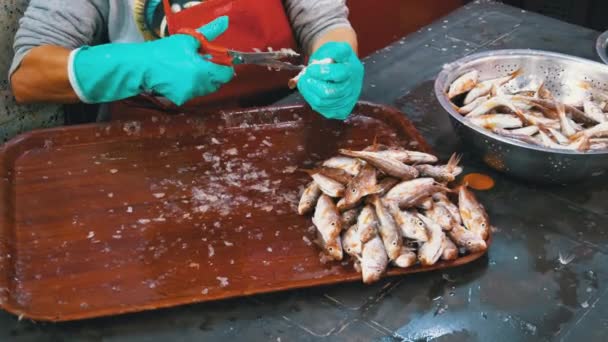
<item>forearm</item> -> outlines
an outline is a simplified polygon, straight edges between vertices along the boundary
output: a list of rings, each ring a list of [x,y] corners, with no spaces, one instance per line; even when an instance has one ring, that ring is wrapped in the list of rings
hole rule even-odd
[[[14,95],[18,103],[50,102],[59,103],[74,103],[79,101],[78,97],[71,86],[68,75],[68,65],[70,50],[66,48],[55,46],[39,46],[29,51],[22,61],[20,66],[13,74],[11,78],[11,87]]]
[[[310,51],[306,51],[310,55],[313,53],[324,44],[330,42],[344,42],[348,44],[352,47],[353,51],[358,52],[358,44],[356,32],[350,27],[337,27],[337,28],[329,30],[323,33],[312,42]]]

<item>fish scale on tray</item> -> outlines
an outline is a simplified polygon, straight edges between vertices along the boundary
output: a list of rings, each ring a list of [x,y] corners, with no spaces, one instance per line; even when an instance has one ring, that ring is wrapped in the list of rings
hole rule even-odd
[[[386,272],[389,266],[402,268],[432,266],[440,260],[451,262],[468,253],[482,252],[486,250],[490,231],[490,223],[486,211],[465,184],[452,188],[447,187],[463,171],[459,164],[460,156],[454,154],[445,165],[436,165],[438,158],[432,154],[407,150],[400,147],[391,147],[375,143],[360,151],[341,149],[340,154],[325,161],[312,170],[302,170],[310,175],[312,180],[302,193],[298,209],[300,215],[312,214],[312,220],[317,233],[317,244],[321,250],[321,261],[340,261],[347,257],[351,257],[355,269],[360,272],[364,283],[372,283],[379,280]],[[449,193],[453,193],[454,201],[450,198]]]
[[[524,70],[519,69],[507,76],[480,81],[478,70],[469,71],[457,78],[449,87],[447,94],[459,113],[472,124],[504,137],[529,144],[557,150],[566,150],[582,152],[608,149],[608,143],[596,140],[608,136],[608,92],[596,88],[588,82],[579,82],[573,86],[583,95],[577,103],[561,103],[545,86],[545,81],[534,75],[526,75]]]

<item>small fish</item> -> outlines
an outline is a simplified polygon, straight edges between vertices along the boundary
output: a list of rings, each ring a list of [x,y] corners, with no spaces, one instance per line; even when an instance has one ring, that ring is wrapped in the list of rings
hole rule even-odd
[[[461,94],[463,94],[469,91],[475,87],[478,81],[479,73],[477,70],[473,70],[464,74],[456,79],[450,86],[447,94],[450,99]]]
[[[490,97],[491,96],[487,95],[485,96],[479,97],[473,101],[468,104],[465,105],[457,110],[460,114],[465,115],[469,113],[479,106],[487,101]]]
[[[376,233],[378,228],[378,221],[376,217],[375,210],[371,205],[365,205],[358,216],[357,221],[358,230],[360,239],[362,243],[365,243],[372,239]]]
[[[539,87],[534,97],[546,100],[553,100],[553,95],[545,86],[544,82],[542,82]]]
[[[339,182],[321,174],[317,173],[311,175],[316,184],[320,187],[321,191],[328,196],[333,197],[340,197],[344,196],[345,186]]]
[[[513,130],[507,130],[499,128],[496,128],[492,129],[493,134],[494,133],[511,139],[519,140],[526,143],[533,145],[541,145],[541,143],[531,136],[530,136],[523,134],[519,134],[513,133]]]
[[[527,122],[528,122],[532,125],[539,126],[543,126],[549,128],[559,129],[560,127],[560,123],[558,120],[550,119],[529,114],[525,113],[522,114],[525,118]]]
[[[402,208],[408,208],[414,206],[435,193],[440,191],[449,192],[450,190],[436,182],[433,178],[418,178],[416,179],[402,182],[393,187],[384,197],[384,202],[394,202]]]
[[[400,182],[400,180],[392,177],[384,177],[377,185],[376,194],[380,197],[382,197],[391,189]]]
[[[477,117],[467,118],[475,125],[483,127],[490,130],[494,128],[518,128],[523,126],[522,121],[516,115],[506,114],[484,114],[486,115],[475,116]]]
[[[533,126],[528,126],[520,128],[510,130],[509,132],[513,134],[520,135],[532,136],[538,133],[539,129],[538,126],[532,125]]]
[[[506,107],[514,113],[521,113],[520,109],[516,107],[512,100],[510,100],[514,97],[508,96],[502,96],[498,97],[493,97],[488,100],[482,104],[466,115],[467,118],[470,118],[483,115],[488,113],[492,110],[498,107]]]
[[[435,202],[435,205],[439,205],[442,206],[449,211],[452,216],[452,217],[458,224],[462,224],[462,221],[458,207],[451,201],[450,200],[446,194],[442,192],[439,192],[432,195]]]
[[[382,239],[376,233],[372,239],[364,244],[362,248],[362,255],[360,261],[360,266],[362,275],[362,279],[365,284],[370,284],[379,280],[386,270],[389,260]]]
[[[562,103],[556,103],[556,107],[560,122],[560,127],[563,133],[568,137],[570,137],[576,134],[577,130],[573,123],[566,115],[565,109]]]
[[[338,209],[342,210],[356,206],[362,198],[371,194],[377,192],[377,178],[376,169],[369,164],[364,166],[357,176],[356,176],[347,184],[343,199],[344,202],[338,204]]]
[[[443,252],[441,258],[443,260],[444,260],[448,261],[457,259],[459,253],[458,248],[455,244],[448,236],[444,236],[443,245]]]
[[[399,256],[402,245],[402,238],[396,223],[393,217],[389,212],[381,201],[377,196],[372,196],[371,201],[375,208],[376,214],[379,224],[378,229],[386,250],[386,252],[390,260],[394,260]]]
[[[321,195],[321,190],[317,183],[313,181],[306,187],[302,194],[298,207],[298,212],[300,215],[304,215],[312,211],[316,204],[318,199]]]
[[[440,203],[435,204],[429,209],[425,211],[426,216],[441,226],[443,230],[447,231],[451,230],[453,226],[459,224],[455,219],[452,214],[447,208],[446,206]]]
[[[421,245],[418,251],[418,258],[423,266],[428,266],[435,264],[443,254],[444,239],[445,235],[441,227],[435,222],[423,215],[417,214],[418,218],[422,220],[429,236],[429,240]]]
[[[320,167],[312,170],[302,169],[300,170],[305,172],[312,176],[314,174],[320,174],[333,180],[345,185],[351,181],[353,177],[345,171],[343,169],[337,168],[324,167]]]
[[[412,266],[416,264],[417,260],[417,256],[415,252],[410,249],[406,247],[402,247],[401,253],[397,259],[393,260],[393,264],[398,267],[403,268],[407,268]]]
[[[359,158],[376,167],[386,174],[404,180],[418,178],[418,171],[413,167],[403,163],[395,159],[382,155],[381,153],[368,151],[355,151],[340,149],[340,153],[352,157]]]
[[[343,228],[348,227],[349,227],[355,223],[357,219],[358,213],[357,209],[351,209],[344,211],[341,215],[341,219],[343,226]]]
[[[507,76],[488,80],[480,82],[468,93],[464,100],[465,105],[470,103],[481,96],[489,94],[493,88],[498,89],[498,87],[504,84],[521,75],[522,71],[523,70],[519,69]]]
[[[414,212],[400,210],[397,206],[393,204],[388,206],[389,211],[393,217],[400,230],[401,234],[403,237],[417,241],[424,242],[428,241],[429,238],[423,222],[418,218]]]
[[[557,112],[556,104],[554,100],[547,100],[543,99],[526,97],[522,96],[512,96],[511,99],[518,102],[525,102],[541,106]],[[590,118],[582,111],[571,105],[563,104],[565,109],[566,113],[570,114],[572,118],[584,123],[591,124],[596,124],[597,122],[591,118]]]
[[[458,175],[462,172],[462,168],[458,166],[461,159],[461,155],[453,154],[446,165],[441,165],[437,166],[431,165],[416,165],[415,167],[419,172],[421,177],[430,177],[441,183],[448,183],[454,181]]]
[[[581,131],[572,136],[571,139],[577,139],[584,136],[588,138],[599,137],[608,136],[608,123],[604,122],[595,126]]]
[[[406,164],[423,163],[434,163],[438,161],[437,157],[433,155],[427,153],[415,151],[396,149],[389,149],[382,151],[378,151],[379,154],[392,158]]]
[[[362,250],[362,244],[360,238],[359,239],[358,226],[353,224],[352,226],[342,233],[342,247],[344,251],[349,255],[355,258],[361,256]]]
[[[583,103],[584,113],[590,118],[599,123],[605,122],[606,118],[602,110],[598,104],[589,100],[584,100]]]
[[[335,205],[329,196],[322,194],[318,200],[312,220],[320,236],[320,242],[325,252],[334,260],[342,260],[343,256],[343,252],[340,237],[340,233],[342,229],[342,224],[340,215]]]
[[[472,232],[460,225],[456,225],[448,233],[449,237],[459,246],[464,248],[471,253],[475,253],[484,251],[487,249],[487,245],[485,241],[479,235]]]
[[[551,128],[548,128],[548,130],[552,137],[560,144],[569,144],[570,140],[563,134],[559,131],[555,129]]]
[[[462,217],[465,227],[471,231],[479,235],[484,240],[488,239],[490,227],[488,216],[485,209],[482,204],[478,202],[474,194],[464,185],[459,187],[458,191],[459,197],[459,206],[460,216]]]
[[[322,165],[326,167],[342,169],[343,170],[352,176],[356,176],[359,172],[362,166],[362,162],[357,159],[343,156],[336,156],[324,161]]]

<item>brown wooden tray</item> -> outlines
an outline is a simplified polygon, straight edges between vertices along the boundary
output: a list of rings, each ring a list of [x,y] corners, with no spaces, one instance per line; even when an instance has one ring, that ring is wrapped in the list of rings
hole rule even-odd
[[[229,113],[221,112],[200,116],[164,116],[152,110],[148,120],[67,127],[30,132],[7,143],[0,151],[0,170],[2,181],[0,192],[0,299],[2,308],[17,315],[37,320],[63,321],[124,313],[268,292],[350,281],[360,281],[360,276],[346,263],[320,264],[317,246],[307,244],[304,238],[313,239],[311,218],[298,216],[295,211],[300,190],[308,181],[308,175],[292,171],[296,167],[307,167],[334,154],[341,147],[362,148],[370,144],[375,136],[383,143],[398,143],[425,151],[430,149],[403,113],[378,105],[360,103],[347,123],[324,120],[302,106],[259,109]],[[462,265],[479,258],[482,253],[426,268],[391,269],[390,276]]]

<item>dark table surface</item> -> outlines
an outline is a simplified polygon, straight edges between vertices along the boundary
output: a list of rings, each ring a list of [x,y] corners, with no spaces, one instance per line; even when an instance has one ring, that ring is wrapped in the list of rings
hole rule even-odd
[[[372,287],[357,283],[287,292],[79,322],[56,324],[21,321],[6,313],[0,313],[0,341],[89,341],[167,341],[202,340],[292,341],[297,340],[366,341],[370,340],[393,341],[524,341],[553,340],[606,341],[608,334],[608,183],[597,179],[583,185],[541,187],[512,180],[491,171],[469,156],[464,162],[466,172],[480,171],[491,175],[498,182],[494,190],[478,194],[486,206],[497,229],[488,257],[464,267],[447,271],[384,280]],[[443,64],[477,51],[507,48],[529,48],[549,50],[597,60],[594,49],[597,32],[487,1],[471,4],[397,42],[366,59],[366,83],[362,99],[399,107],[417,126],[431,144],[444,158],[454,151],[464,152],[433,95],[432,80]],[[571,262],[564,265],[558,261],[560,254]],[[295,95],[284,102],[298,101]]]

